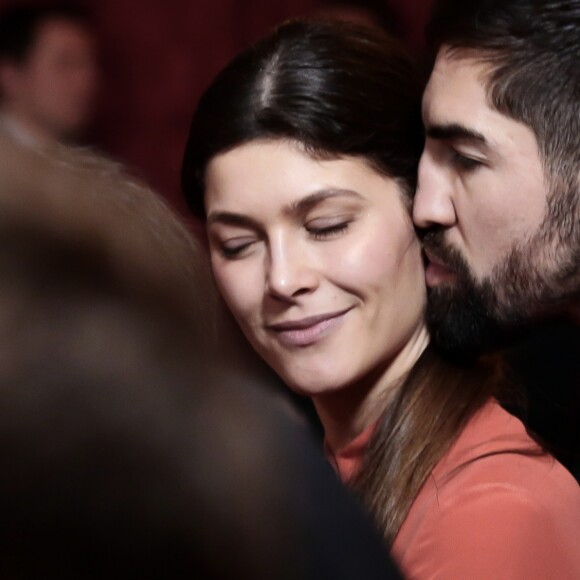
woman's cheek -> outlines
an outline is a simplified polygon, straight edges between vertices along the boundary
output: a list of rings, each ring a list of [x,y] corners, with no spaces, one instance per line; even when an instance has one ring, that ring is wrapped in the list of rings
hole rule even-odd
[[[223,263],[214,265],[214,274],[218,289],[235,318],[237,318],[240,323],[251,314],[252,306],[257,301],[251,297],[256,293],[256,281],[251,279],[245,268],[240,268],[238,263],[233,262],[229,263]]]

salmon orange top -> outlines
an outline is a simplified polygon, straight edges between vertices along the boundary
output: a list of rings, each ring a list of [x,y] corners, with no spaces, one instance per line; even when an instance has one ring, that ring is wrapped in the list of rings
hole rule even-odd
[[[392,553],[407,578],[422,580],[520,580],[580,580],[580,487],[568,471],[550,455],[542,451],[526,432],[522,423],[503,409],[495,400],[490,400],[473,416],[452,446],[437,464],[420,490],[392,546]],[[343,481],[349,481],[360,467],[373,430],[373,425],[337,454],[326,447],[328,456]]]

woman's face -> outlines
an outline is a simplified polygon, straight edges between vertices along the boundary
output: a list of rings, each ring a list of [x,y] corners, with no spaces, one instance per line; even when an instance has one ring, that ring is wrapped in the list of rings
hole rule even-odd
[[[381,372],[401,349],[422,331],[426,296],[420,247],[402,194],[395,181],[380,174],[358,157],[319,161],[308,156],[298,145],[284,141],[255,141],[217,156],[209,163],[206,174],[206,193],[207,225],[213,269],[221,293],[245,334],[254,347],[292,389],[311,396],[331,392]]]

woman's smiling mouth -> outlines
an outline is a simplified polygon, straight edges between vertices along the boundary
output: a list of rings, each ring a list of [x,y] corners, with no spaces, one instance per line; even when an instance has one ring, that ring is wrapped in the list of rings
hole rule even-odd
[[[343,321],[344,317],[353,307],[350,307],[343,310],[326,314],[308,317],[298,320],[281,322],[267,325],[268,330],[274,333],[277,339],[282,345],[290,347],[304,347],[312,345],[329,335]]]

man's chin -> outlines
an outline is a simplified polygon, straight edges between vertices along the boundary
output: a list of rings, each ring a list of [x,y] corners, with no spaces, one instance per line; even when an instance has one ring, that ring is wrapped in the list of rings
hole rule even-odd
[[[496,317],[490,304],[490,298],[485,291],[460,291],[456,288],[440,287],[429,291],[427,318],[427,323],[435,346],[452,358],[461,361],[468,361],[483,353],[506,346],[518,337],[524,329],[524,322],[519,320],[499,321]]]

